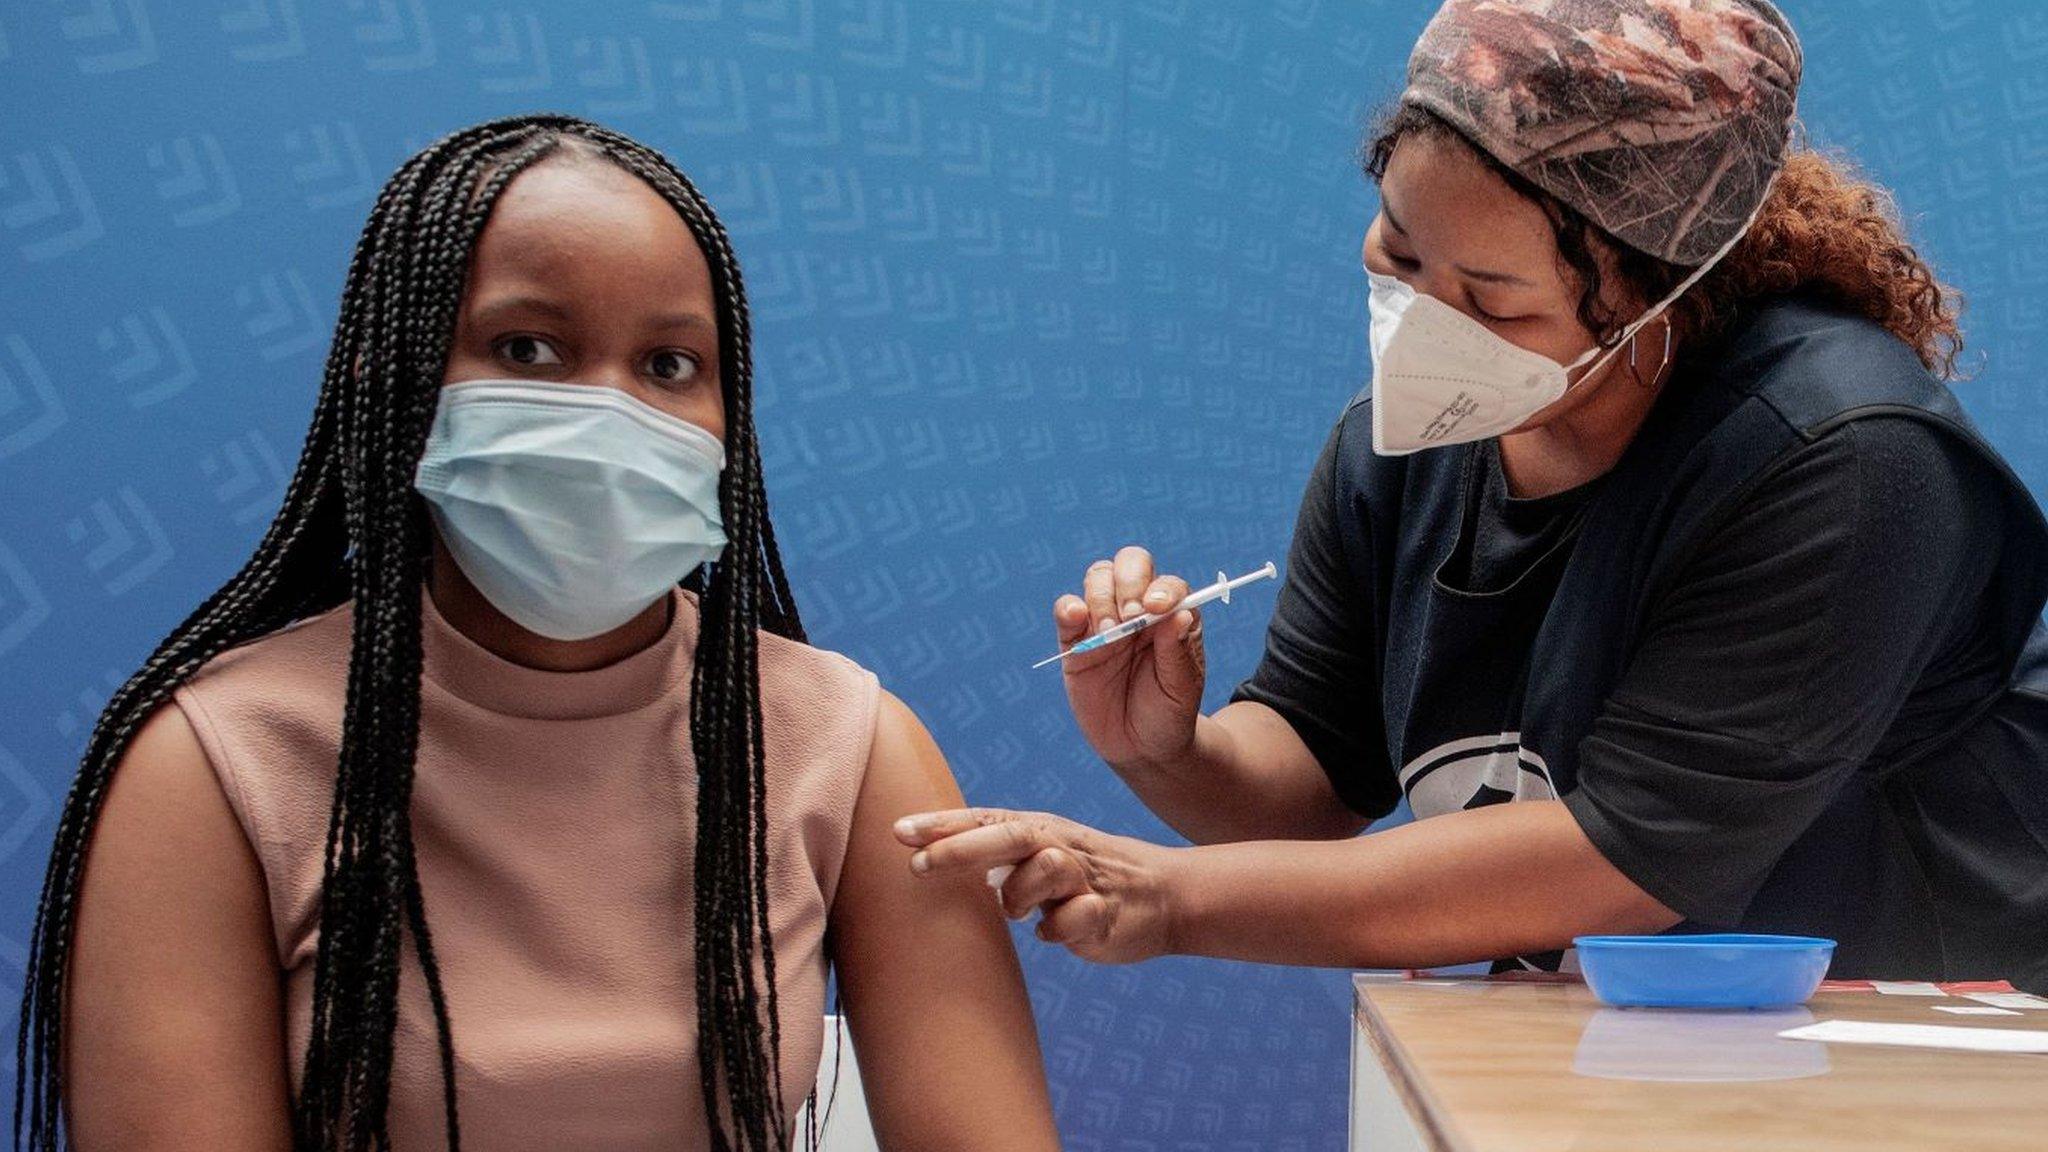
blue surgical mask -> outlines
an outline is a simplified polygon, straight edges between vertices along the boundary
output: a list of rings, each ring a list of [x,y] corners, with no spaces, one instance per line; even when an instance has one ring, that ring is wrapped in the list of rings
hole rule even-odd
[[[700,565],[718,559],[726,543],[719,514],[719,477],[724,465],[723,443],[710,432],[613,388],[570,383],[476,379],[444,385],[415,480],[446,546],[465,575],[506,616],[535,633],[564,641],[588,638],[619,627],[659,599]]]

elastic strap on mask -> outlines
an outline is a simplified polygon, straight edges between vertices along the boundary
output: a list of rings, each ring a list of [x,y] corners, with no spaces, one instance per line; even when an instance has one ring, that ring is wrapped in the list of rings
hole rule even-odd
[[[1767,202],[1778,175],[1775,171],[1767,183],[1763,194],[1741,227],[1702,263],[1691,272],[1664,297],[1624,328],[1614,343],[1603,348],[1598,344],[1564,367],[1568,373],[1598,354],[1592,368],[1578,379],[1583,381],[1596,373],[1608,356],[1633,339],[1637,332],[1660,314],[1707,274],[1745,237]],[[1668,332],[1667,328],[1667,355],[1668,359]]]

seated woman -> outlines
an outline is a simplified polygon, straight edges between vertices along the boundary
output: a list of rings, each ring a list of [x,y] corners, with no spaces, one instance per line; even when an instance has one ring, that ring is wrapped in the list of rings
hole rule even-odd
[[[959,802],[948,767],[918,720],[851,660],[807,645],[769,523],[750,403],[749,316],[727,235],[688,179],[647,147],[575,118],[533,115],[454,132],[407,161],[378,198],[349,270],[324,382],[282,511],[247,564],[170,636],[107,705],[62,818],[34,934],[22,1020],[29,1145],[103,1149],[788,1149],[820,1060],[827,965],[835,967],[882,1147],[1038,1150],[1057,1147],[1029,1006],[1003,917],[980,877],[919,891],[888,828],[905,813]]]

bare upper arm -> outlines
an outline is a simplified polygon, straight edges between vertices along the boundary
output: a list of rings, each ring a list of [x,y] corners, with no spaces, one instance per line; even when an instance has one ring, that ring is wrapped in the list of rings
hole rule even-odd
[[[264,1150],[290,1147],[280,979],[262,871],[188,720],[177,706],[166,704],[147,719],[126,750],[108,788],[83,873],[65,1003],[66,1113],[73,1147],[85,1152],[116,1148]]]
[[[910,813],[963,806],[962,795],[938,747],[910,709],[885,691],[866,775],[857,801],[847,854],[831,915],[838,977],[880,1145],[888,1152],[967,1147],[990,1150],[1041,1150],[1058,1148],[1030,1005],[1011,939],[994,893],[979,877],[920,877],[908,869],[910,851],[890,833],[895,820]]]

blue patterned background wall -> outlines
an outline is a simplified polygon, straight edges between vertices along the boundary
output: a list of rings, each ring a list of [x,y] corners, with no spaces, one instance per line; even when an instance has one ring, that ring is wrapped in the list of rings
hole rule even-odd
[[[866,663],[927,719],[976,802],[1053,809],[1117,831],[1167,836],[1077,739],[1054,674],[1023,669],[1051,646],[1047,607],[1090,560],[1136,540],[1191,575],[1282,558],[1298,492],[1324,431],[1367,372],[1358,242],[1375,202],[1354,158],[1370,109],[1391,94],[1429,5],[1388,0],[1095,0],[713,0],[489,6],[412,0],[4,0],[0,9],[0,701],[0,991],[14,986],[56,809],[99,706],[155,642],[239,563],[271,516],[309,413],[345,261],[377,186],[408,152],[446,130],[499,113],[547,107],[596,117],[664,149],[700,181],[735,233],[755,306],[767,477],[812,635]],[[2029,0],[1791,0],[1808,55],[1805,116],[1818,141],[1846,146],[1898,194],[1925,252],[1972,298],[1971,342],[1989,358],[1964,400],[2037,491],[2047,486],[2048,12]],[[1063,1130],[1074,1150],[1340,1149],[1345,1109],[1346,1002],[1341,975],[1173,959],[1130,969],[1091,968],[1020,934]],[[1211,614],[1212,706],[1252,665],[1271,593]]]

